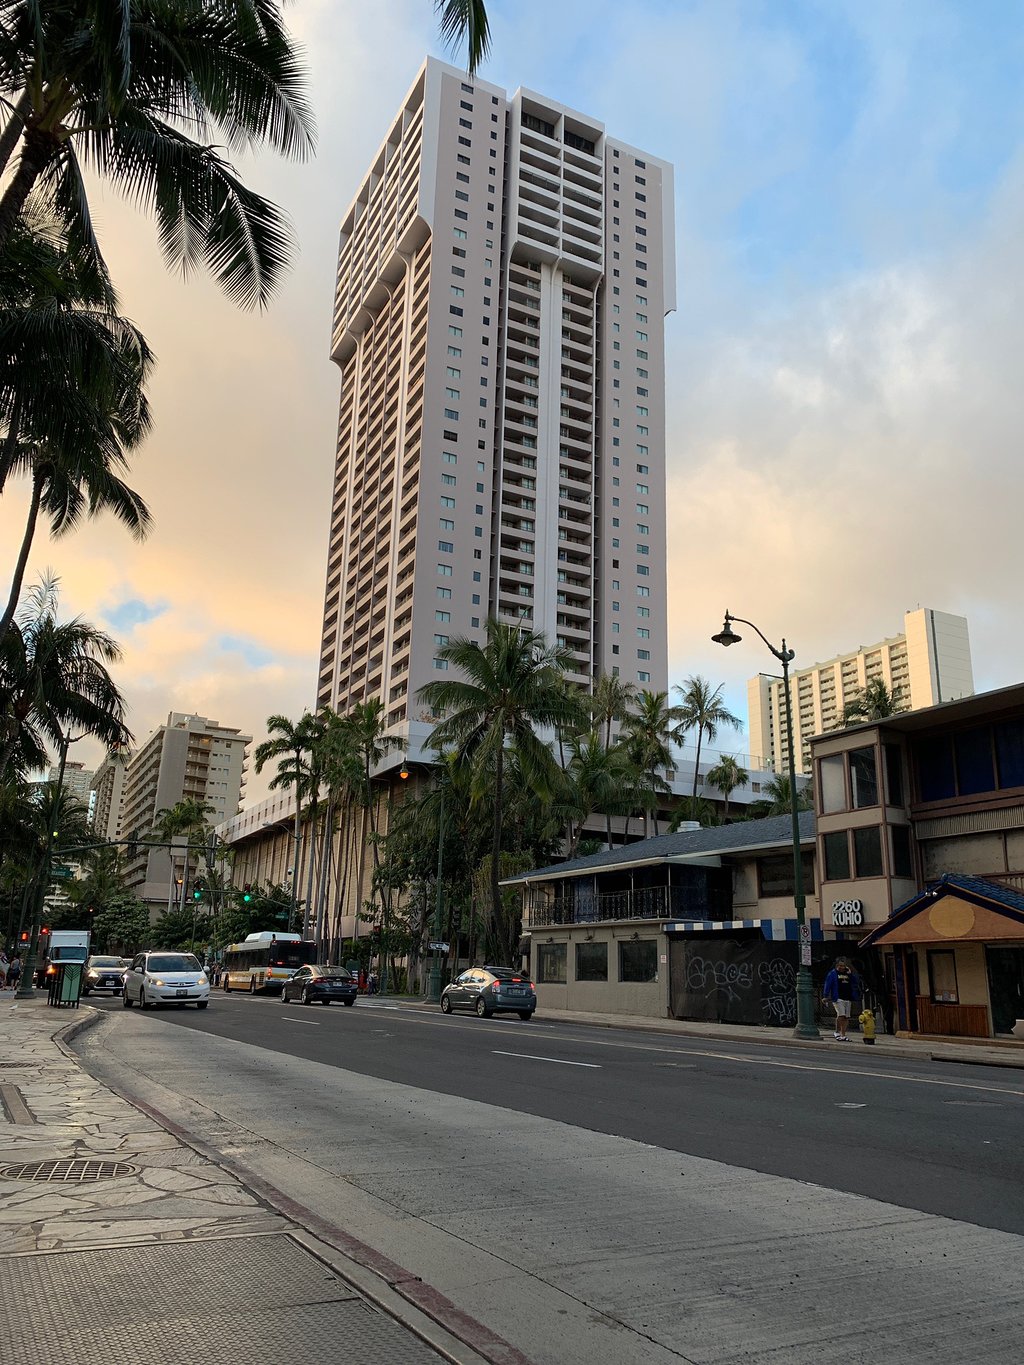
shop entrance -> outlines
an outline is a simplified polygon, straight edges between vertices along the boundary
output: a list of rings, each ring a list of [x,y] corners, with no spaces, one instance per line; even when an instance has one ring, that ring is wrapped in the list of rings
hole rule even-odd
[[[1013,946],[997,947],[987,946],[986,955],[993,1029],[996,1034],[1011,1034],[1017,1019],[1024,1019],[1024,948]]]

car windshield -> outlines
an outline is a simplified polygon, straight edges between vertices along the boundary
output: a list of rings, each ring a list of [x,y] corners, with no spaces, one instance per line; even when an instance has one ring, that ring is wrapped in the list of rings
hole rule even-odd
[[[200,964],[197,958],[191,954],[168,954],[164,955],[151,955],[147,960],[146,971],[178,972],[197,971],[201,970]]]
[[[345,969],[340,967],[321,967],[317,969],[318,974],[326,978],[341,980],[352,980],[352,974]]]
[[[118,967],[122,966],[122,960],[116,957],[97,956],[89,958],[88,966],[93,967]]]

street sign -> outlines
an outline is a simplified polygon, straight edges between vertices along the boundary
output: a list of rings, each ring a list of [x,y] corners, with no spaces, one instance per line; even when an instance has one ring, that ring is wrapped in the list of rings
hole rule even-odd
[[[808,924],[803,924],[799,926],[799,940],[801,944],[810,944],[811,940],[811,926]]]
[[[449,951],[450,946],[448,943],[440,942],[433,942],[428,945],[430,951],[446,953]]]
[[[64,865],[56,865],[51,868],[51,878],[64,879],[71,878],[73,875],[72,869]]]
[[[800,944],[800,966],[812,966],[811,944],[808,942]]]

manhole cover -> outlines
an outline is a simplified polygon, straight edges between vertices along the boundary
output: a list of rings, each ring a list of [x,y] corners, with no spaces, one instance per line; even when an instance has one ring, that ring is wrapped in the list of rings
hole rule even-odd
[[[126,1162],[78,1160],[49,1160],[45,1161],[9,1165],[0,1170],[0,1174],[6,1178],[38,1181],[82,1183],[137,1174],[138,1168]]]

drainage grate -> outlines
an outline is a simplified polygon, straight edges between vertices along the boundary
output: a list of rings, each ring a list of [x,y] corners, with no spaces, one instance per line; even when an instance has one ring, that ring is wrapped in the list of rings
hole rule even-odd
[[[0,1068],[5,1069],[39,1069],[40,1063],[31,1061],[25,1062],[0,1062]]]
[[[83,1183],[138,1174],[138,1168],[126,1162],[81,1160],[50,1160],[10,1165],[0,1169],[0,1175],[7,1178],[38,1181]]]

